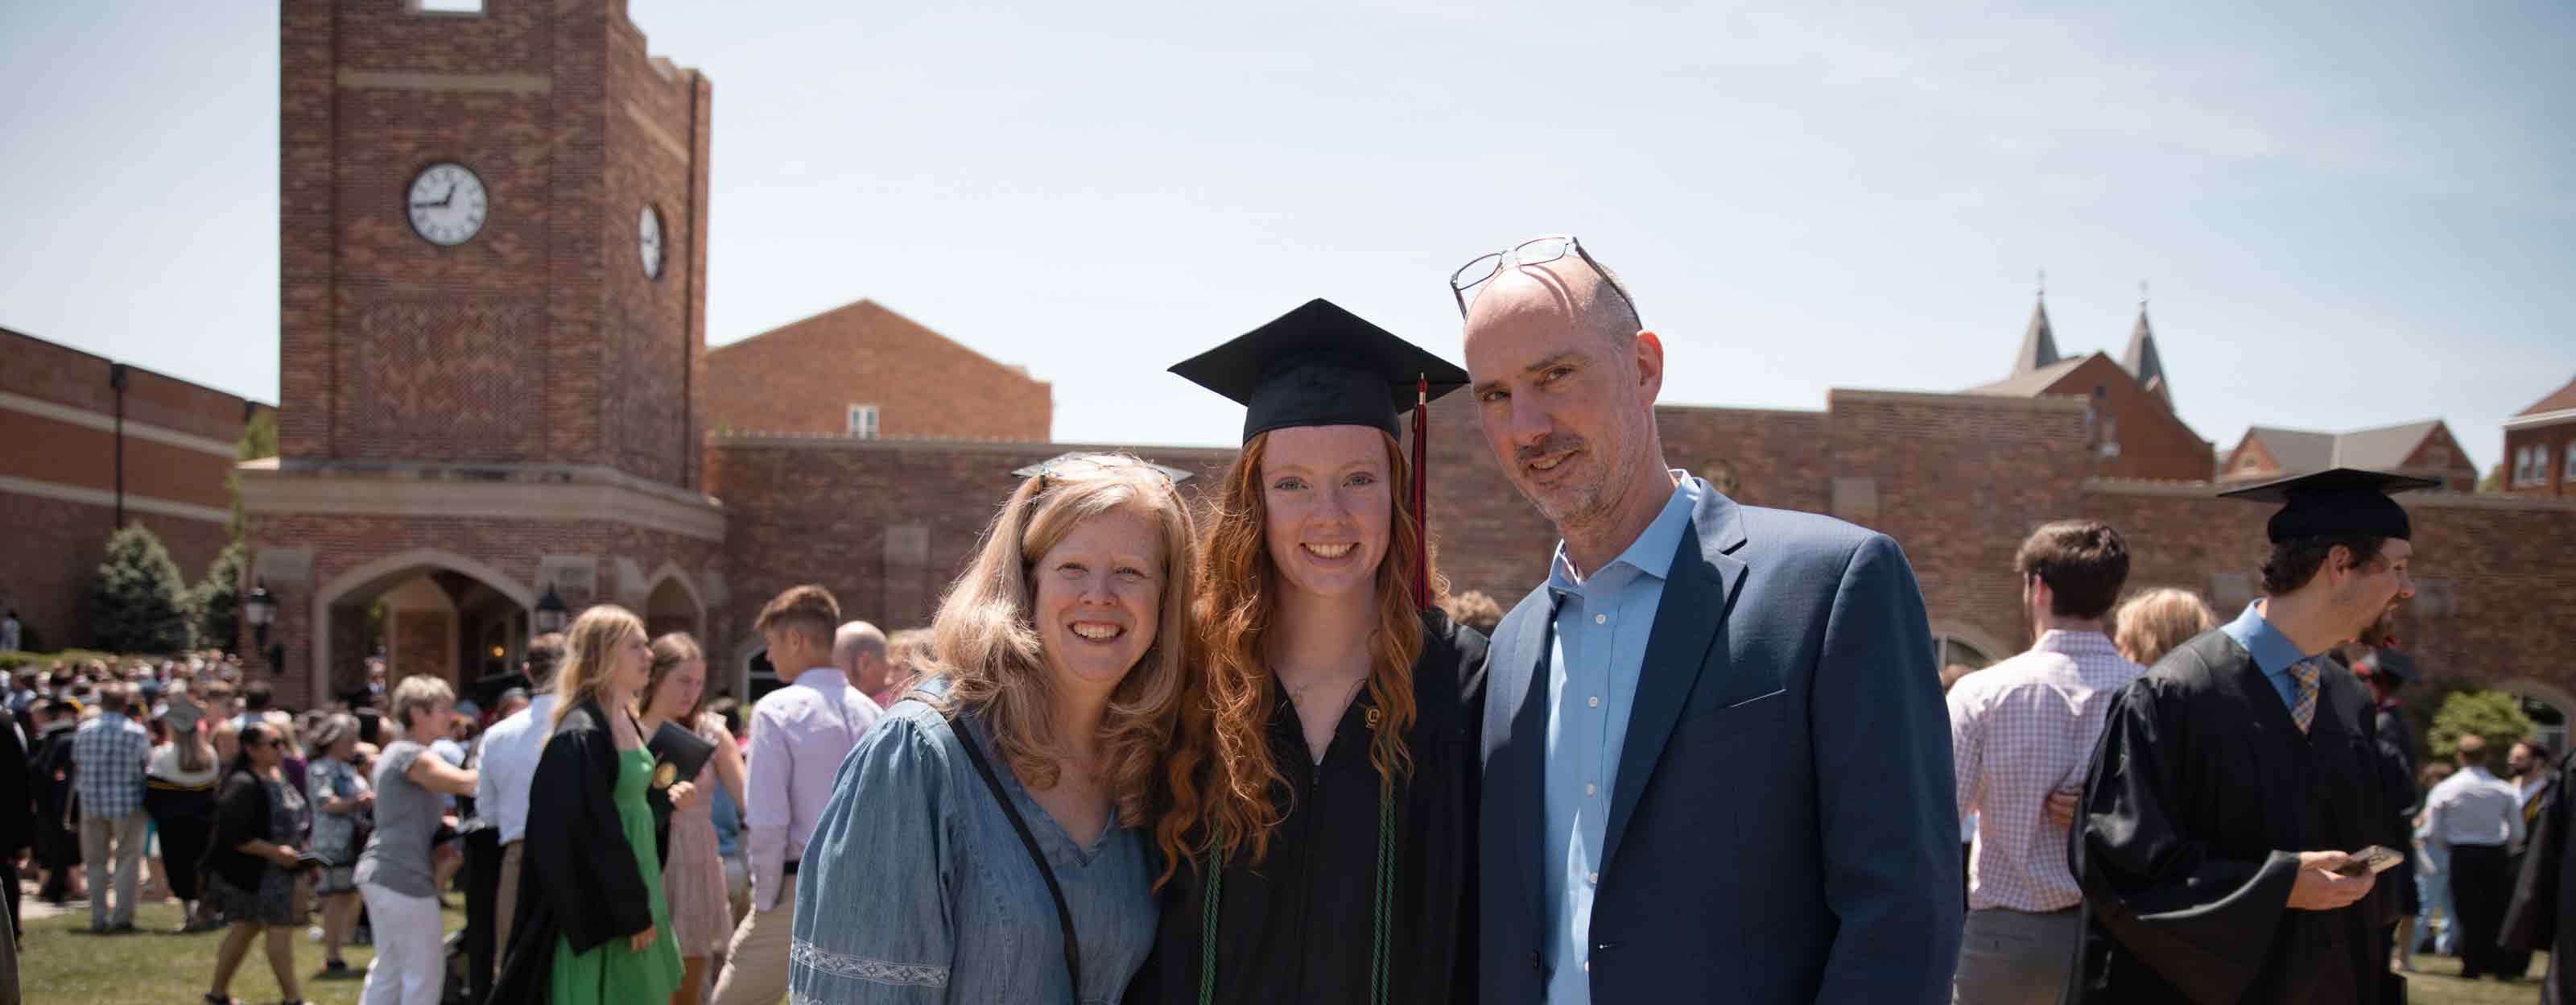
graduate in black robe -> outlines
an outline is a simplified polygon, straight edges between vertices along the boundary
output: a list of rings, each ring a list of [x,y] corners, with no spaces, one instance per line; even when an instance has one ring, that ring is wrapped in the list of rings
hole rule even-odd
[[[576,954],[653,926],[653,904],[624,833],[614,794],[620,758],[601,702],[588,698],[566,709],[543,750],[530,787],[531,818],[523,840],[524,861],[511,934],[498,978],[486,1000],[491,1005],[526,1005],[545,1001],[559,936]]]
[[[1183,700],[1203,710],[1197,720],[1186,710],[1178,742],[1213,754],[1204,714],[1213,687],[1235,688],[1268,712],[1258,739],[1278,777],[1266,795],[1277,817],[1259,854],[1244,840],[1211,871],[1211,818],[1175,815],[1165,790],[1158,836],[1176,828],[1189,855],[1168,864],[1155,947],[1126,992],[1128,1004],[1391,1002],[1432,1005],[1473,1001],[1476,987],[1475,912],[1478,749],[1486,639],[1431,607],[1433,574],[1422,536],[1420,405],[1466,383],[1465,371],[1319,299],[1255,331],[1172,369],[1247,406],[1244,465],[1261,456],[1265,433],[1303,427],[1371,427],[1395,438],[1401,414],[1415,412],[1413,482],[1381,489],[1406,494],[1385,510],[1387,546],[1373,575],[1372,608],[1391,599],[1418,610],[1421,649],[1405,675],[1376,663],[1351,691],[1332,685],[1303,696],[1308,702],[1348,699],[1318,760],[1293,696],[1271,666],[1200,667]],[[1211,583],[1201,614],[1238,603],[1269,627],[1299,584],[1274,556],[1286,545],[1266,540],[1269,524],[1254,523],[1264,534],[1251,576],[1227,565],[1221,545],[1211,545]],[[1299,470],[1293,475],[1230,471],[1205,531],[1212,542],[1239,539],[1246,522],[1263,519],[1258,499],[1287,476],[1301,493],[1334,485],[1353,493],[1382,490],[1343,473]],[[1388,776],[1373,762],[1380,730],[1394,724],[1384,692],[1401,684],[1415,713],[1400,742],[1411,763]],[[1211,792],[1213,759],[1195,763],[1200,793]],[[1368,531],[1335,523],[1325,536],[1366,538]]]
[[[2576,780],[2576,751],[2557,761],[2525,840],[2525,852],[2498,942],[2509,950],[2523,953],[2546,948],[2550,955],[2539,1000],[2545,1005],[2576,1005],[2576,925],[2568,922],[2576,917],[2576,869],[2567,868],[2570,840],[2576,840],[2576,800],[2569,799],[2567,786]]]
[[[2367,689],[2323,655],[2338,644],[2370,633],[2412,592],[2404,566],[2412,551],[2405,513],[2383,493],[2430,483],[2341,469],[2231,493],[2284,504],[2267,529],[2275,549],[2265,568],[2266,596],[2235,622],[2186,642],[2116,696],[2088,773],[2076,828],[2070,832],[2070,865],[2085,893],[2085,931],[2065,1001],[2072,1003],[2162,1002],[2365,1005],[2399,994],[2377,936],[2393,902],[2373,895],[2373,877],[2337,878],[2328,871],[2365,846],[2406,847]]]

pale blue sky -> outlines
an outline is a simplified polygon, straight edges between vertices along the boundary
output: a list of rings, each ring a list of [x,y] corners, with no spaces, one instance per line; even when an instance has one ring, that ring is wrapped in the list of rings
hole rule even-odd
[[[1460,261],[1528,234],[1570,230],[1626,277],[1669,350],[1667,402],[1820,409],[1827,387],[1954,390],[2003,376],[2043,266],[2061,348],[2120,350],[2144,279],[2179,410],[2202,436],[2230,446],[2250,423],[2336,429],[2445,417],[2482,468],[2497,461],[2500,420],[2576,375],[2576,6],[2557,1],[2466,4],[2193,4],[2086,13],[2053,6],[1911,5],[1898,15],[1613,4],[1031,4],[963,11],[940,4],[633,2],[653,49],[715,81],[708,331],[718,344],[866,296],[1054,383],[1059,440],[1230,444],[1240,413],[1161,368],[1319,294],[1457,359],[1457,319],[1443,280]],[[277,20],[273,4],[97,2],[12,4],[0,12],[9,240],[0,244],[0,324],[266,400],[277,393]]]

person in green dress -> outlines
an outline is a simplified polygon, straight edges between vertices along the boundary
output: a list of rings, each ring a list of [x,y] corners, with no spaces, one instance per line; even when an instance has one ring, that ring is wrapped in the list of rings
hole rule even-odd
[[[681,981],[682,963],[669,929],[652,814],[644,796],[656,768],[632,709],[649,677],[650,659],[644,623],[632,613],[609,604],[588,609],[566,632],[568,658],[556,682],[560,715],[532,779],[530,806],[538,808],[525,837],[526,857],[510,946],[490,1003],[548,1002],[552,1005],[603,1005],[666,1001]]]

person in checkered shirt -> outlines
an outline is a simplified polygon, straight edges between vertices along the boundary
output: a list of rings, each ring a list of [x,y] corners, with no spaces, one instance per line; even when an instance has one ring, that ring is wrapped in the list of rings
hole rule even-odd
[[[99,933],[133,929],[140,861],[144,848],[148,818],[144,810],[145,772],[151,749],[150,733],[128,715],[134,694],[126,684],[104,684],[96,696],[101,714],[79,727],[72,740],[73,782],[80,809],[80,842],[90,896],[91,929]],[[108,870],[111,852],[114,856],[114,897],[111,911]]]
[[[2067,863],[2068,816],[2112,695],[2145,671],[2122,655],[2103,629],[2129,571],[2129,553],[2119,532],[2098,521],[2064,521],[2041,526],[2020,547],[2016,562],[2035,642],[2029,651],[1960,679],[1947,696],[1959,814],[1976,814],[1964,937],[1953,989],[1954,1003],[2052,1005],[2059,1000],[2080,933],[2082,892]]]

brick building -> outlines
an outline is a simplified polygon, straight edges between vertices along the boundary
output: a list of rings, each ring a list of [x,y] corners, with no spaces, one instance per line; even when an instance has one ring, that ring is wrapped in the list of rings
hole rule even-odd
[[[2331,433],[2252,426],[2235,447],[2221,455],[2218,480],[2225,484],[2248,484],[2339,467],[2350,467],[2399,473],[2439,480],[2448,491],[2474,492],[2479,472],[2443,421],[2434,419],[2341,433]]]
[[[2074,396],[2090,402],[2084,437],[2092,459],[2088,473],[2104,477],[2169,480],[2206,480],[2211,476],[2213,444],[2199,437],[2174,411],[2170,386],[2143,302],[2123,356],[2118,361],[2099,351],[2071,357],[2060,355],[2043,300],[2035,305],[2010,373],[2001,380],[1967,390],[1969,394],[2021,398]]]
[[[574,609],[612,600],[707,642],[717,688],[759,689],[751,615],[779,587],[814,580],[835,590],[849,615],[900,628],[925,621],[1022,465],[1054,455],[1049,387],[866,300],[709,352],[703,331],[709,83],[648,54],[619,0],[498,1],[478,15],[411,14],[403,4],[288,0],[283,17],[281,458],[242,467],[255,573],[281,598],[281,690],[298,703],[353,684],[365,610],[381,601],[395,670],[473,679],[507,665],[523,645],[536,599],[552,590]],[[2011,557],[2032,526],[2066,516],[2100,516],[2123,529],[2137,555],[2135,586],[2184,585],[2229,611],[2250,599],[2265,509],[2214,499],[2214,447],[2181,420],[2143,306],[2124,355],[2061,356],[2041,304],[2006,379],[1962,393],[1833,390],[1820,411],[1661,407],[1668,456],[1749,503],[1827,512],[1892,534],[1915,563],[1945,662],[1988,662],[2028,644]],[[2402,628],[2429,672],[2505,685],[2576,709],[2561,627],[2576,616],[2576,500],[2415,495],[2421,592]],[[1553,533],[1493,466],[1465,395],[1433,407],[1431,524],[1452,583],[1514,600],[1542,577]],[[1232,449],[1133,447],[1142,457],[1196,472],[1222,468]],[[1673,366],[1691,366],[1692,345],[1673,338]]]
[[[612,599],[647,615],[654,627],[724,635],[703,616],[722,596],[723,509],[702,490],[705,243],[711,86],[704,76],[650,55],[622,0],[496,1],[473,13],[418,12],[414,4],[287,0],[281,12],[281,388],[280,457],[241,469],[256,577],[279,596],[280,692],[301,703],[361,683],[363,618],[381,600],[392,677],[425,672],[465,681],[505,668],[523,648],[532,609],[549,590],[575,608]]]
[[[827,436],[974,439],[1044,442],[1051,437],[1052,402],[1049,385],[1031,378],[1024,369],[995,362],[875,302],[866,299],[707,351],[704,399],[710,428],[719,432]]]
[[[29,647],[53,649],[91,644],[79,606],[111,535],[121,524],[146,526],[162,541],[190,584],[203,577],[231,536],[232,502],[227,483],[246,422],[270,406],[6,329],[0,333],[0,483],[0,610],[13,609],[33,636]]]
[[[2504,424],[2503,491],[2509,495],[2533,498],[2576,498],[2576,379],[2509,418]]]

